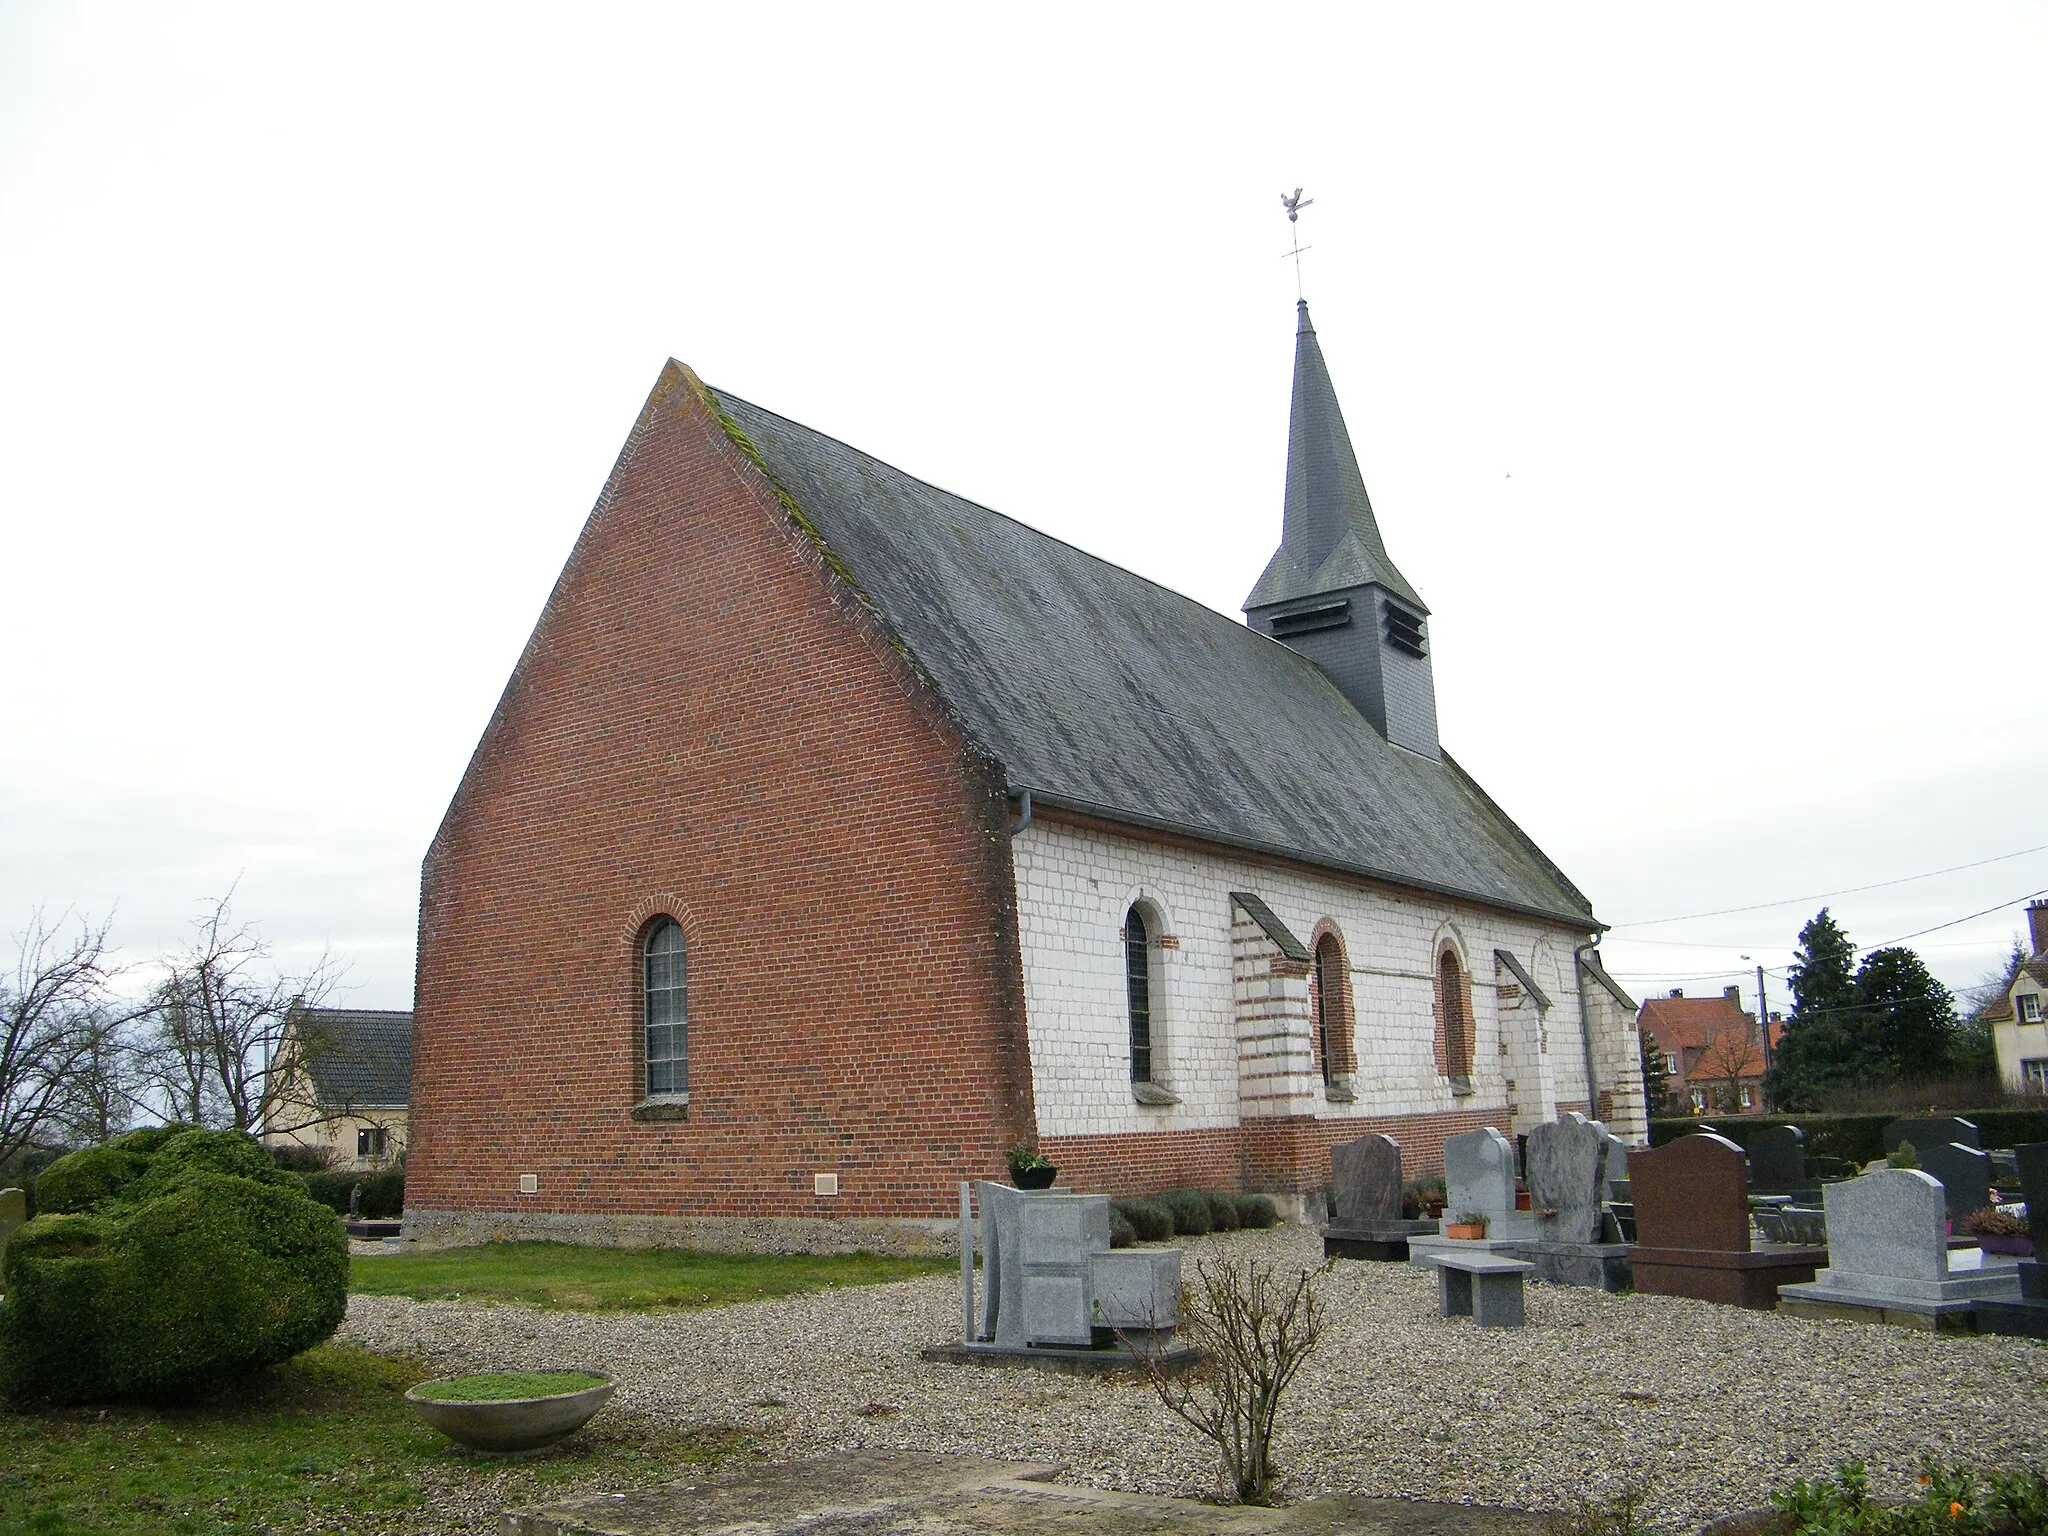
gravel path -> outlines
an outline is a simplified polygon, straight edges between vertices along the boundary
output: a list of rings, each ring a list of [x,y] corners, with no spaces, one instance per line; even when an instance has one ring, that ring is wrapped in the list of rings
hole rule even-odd
[[[1643,1484],[1654,1525],[1677,1531],[1764,1501],[1762,1491],[1862,1457],[1881,1491],[1905,1491],[1922,1452],[1980,1465],[2048,1464],[2048,1349],[2017,1339],[1936,1336],[1877,1326],[1803,1320],[1676,1299],[1531,1285],[1526,1329],[1486,1331],[1435,1316],[1435,1278],[1409,1266],[1341,1261],[1322,1283],[1330,1320],[1325,1340],[1287,1401],[1277,1450],[1289,1499],[1336,1491],[1553,1510]],[[653,1313],[588,1313],[354,1295],[339,1338],[458,1369],[598,1367],[620,1380],[619,1408],[664,1426],[735,1425],[758,1436],[760,1453],[780,1459],[861,1447],[954,1451],[1060,1463],[1072,1482],[1162,1494],[1204,1495],[1215,1488],[1215,1463],[1203,1443],[1141,1385],[919,1361],[918,1348],[958,1336],[958,1279],[937,1276],[715,1309]],[[1226,1252],[1296,1267],[1320,1262],[1316,1235],[1296,1228],[1183,1241],[1190,1261]]]

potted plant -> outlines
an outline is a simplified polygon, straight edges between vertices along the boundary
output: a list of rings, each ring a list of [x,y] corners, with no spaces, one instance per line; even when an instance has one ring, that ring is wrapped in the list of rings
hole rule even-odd
[[[1404,1192],[1404,1217],[1412,1213],[1436,1219],[1442,1216],[1446,1201],[1446,1193],[1443,1180],[1434,1178],[1425,1178],[1411,1182]]]
[[[611,1399],[617,1388],[610,1378],[593,1371],[491,1373],[435,1380],[419,1384],[404,1394],[407,1407],[418,1417],[468,1449],[491,1452],[520,1452],[551,1445],[579,1429]]]
[[[1465,1211],[1445,1227],[1445,1236],[1452,1239],[1469,1240],[1480,1240],[1486,1236],[1488,1219],[1485,1213],[1477,1211]]]
[[[1056,1179],[1057,1167],[1049,1159],[1034,1149],[1020,1145],[1011,1147],[1007,1153],[1008,1167],[1015,1187],[1026,1190],[1040,1190],[1050,1188]]]
[[[1964,1216],[1961,1223],[1962,1230],[1977,1237],[1983,1252],[2022,1256],[2031,1256],[2034,1252],[2027,1218],[2012,1215],[1995,1207],[1987,1207]]]

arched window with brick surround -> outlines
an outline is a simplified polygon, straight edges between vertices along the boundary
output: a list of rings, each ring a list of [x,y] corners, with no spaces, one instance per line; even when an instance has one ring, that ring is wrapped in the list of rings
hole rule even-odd
[[[1441,1070],[1455,1082],[1470,1082],[1474,1050],[1474,1030],[1468,977],[1454,948],[1446,943],[1439,951],[1435,989],[1438,1008],[1438,1034]]]
[[[685,942],[682,927],[671,917],[661,917],[647,929],[642,940],[643,978],[643,1054],[646,1096],[681,1096],[688,1092],[686,972]]]
[[[1333,925],[1321,924],[1313,942],[1313,968],[1311,974],[1311,1007],[1314,1024],[1314,1048],[1326,1090],[1356,1071],[1354,1044],[1354,1014],[1351,995],[1348,958]]]
[[[1152,1079],[1152,1003],[1148,928],[1140,908],[1134,904],[1127,912],[1124,928],[1125,965],[1130,1036],[1130,1070],[1133,1083],[1149,1083]]]

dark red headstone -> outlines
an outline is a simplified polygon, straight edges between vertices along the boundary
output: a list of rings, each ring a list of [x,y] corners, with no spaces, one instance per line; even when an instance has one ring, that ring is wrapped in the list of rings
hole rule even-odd
[[[1741,1147],[1719,1135],[1693,1134],[1649,1151],[1630,1153],[1629,1170],[1638,1245],[1643,1247],[1739,1252],[1750,1252],[1750,1218],[1748,1206],[1746,1156]]]

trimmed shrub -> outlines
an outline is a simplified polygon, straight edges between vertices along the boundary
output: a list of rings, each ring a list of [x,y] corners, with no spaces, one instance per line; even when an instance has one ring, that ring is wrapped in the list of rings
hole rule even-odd
[[[278,1144],[268,1148],[277,1167],[302,1175],[326,1172],[332,1168],[334,1153],[330,1147],[295,1144]]]
[[[1277,1208],[1271,1197],[1263,1194],[1240,1194],[1235,1197],[1240,1226],[1250,1229],[1269,1229],[1277,1225],[1279,1218]]]
[[[1227,1192],[1206,1192],[1210,1210],[1212,1231],[1230,1231],[1238,1229],[1241,1223],[1235,1195]]]
[[[391,1168],[373,1173],[325,1172],[303,1175],[304,1184],[311,1198],[344,1216],[348,1214],[350,1194],[356,1184],[364,1186],[360,1214],[367,1219],[392,1219],[402,1215],[404,1199],[404,1175],[401,1169]]]
[[[111,1144],[70,1154],[51,1164],[36,1179],[36,1205],[38,1214],[70,1214],[83,1212],[118,1194],[146,1171],[149,1159]]]
[[[1112,1201],[1112,1215],[1120,1214],[1129,1222],[1139,1241],[1162,1241],[1174,1236],[1174,1221],[1171,1211],[1156,1200],[1146,1198]]]
[[[38,1399],[72,1402],[126,1398],[161,1400],[193,1396],[298,1353],[331,1334],[345,1310],[348,1263],[346,1238],[333,1214],[304,1196],[296,1177],[277,1169],[252,1138],[177,1128],[141,1151],[113,1146],[143,1162],[145,1168],[83,1212],[42,1215],[19,1230],[6,1248],[0,1324],[0,1391],[16,1402]],[[221,1169],[249,1165],[253,1154],[267,1176],[259,1179]]]
[[[1137,1233],[1129,1218],[1113,1205],[1110,1212],[1110,1245],[1112,1249],[1128,1248],[1137,1242]]]
[[[1167,1192],[1156,1198],[1160,1204],[1171,1214],[1175,1235],[1198,1236],[1209,1234],[1213,1227],[1208,1197],[1200,1191],[1181,1189]]]

